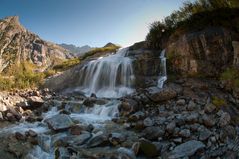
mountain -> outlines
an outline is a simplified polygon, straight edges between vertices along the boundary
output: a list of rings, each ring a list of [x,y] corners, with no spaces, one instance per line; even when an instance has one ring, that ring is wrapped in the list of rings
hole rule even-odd
[[[62,47],[53,43],[42,40],[39,36],[29,31],[20,24],[18,16],[10,16],[0,21],[0,72],[5,71],[12,65],[26,61],[34,64],[44,69],[49,67],[60,61],[74,57],[69,51]]]
[[[72,53],[76,55],[76,56],[80,56],[87,52],[91,51],[91,50],[95,48],[88,46],[90,45],[85,45],[81,47],[78,47],[74,45],[70,44],[66,44],[62,43],[64,44],[60,44],[60,46],[68,50]]]

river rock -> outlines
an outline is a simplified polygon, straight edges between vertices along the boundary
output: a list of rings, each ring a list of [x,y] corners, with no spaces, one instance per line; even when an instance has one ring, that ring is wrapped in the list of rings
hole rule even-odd
[[[191,140],[187,142],[179,145],[175,147],[173,151],[171,151],[168,158],[171,159],[176,159],[185,157],[189,157],[196,153],[199,150],[205,147],[205,146],[202,142],[194,140]]]
[[[205,112],[208,113],[212,113],[216,108],[216,106],[211,103],[208,104],[207,103],[204,109]]]
[[[123,134],[119,133],[111,133],[109,136],[109,140],[111,144],[116,145],[117,145],[125,141],[126,139],[126,138]]]
[[[92,134],[90,133],[83,133],[79,135],[73,137],[71,141],[70,139],[68,142],[73,145],[81,145],[86,143],[92,136]]]
[[[118,148],[117,150],[119,158],[126,159],[136,159],[136,157],[133,151],[129,149],[122,147]]]
[[[153,126],[145,128],[142,132],[144,138],[145,137],[146,139],[153,140],[157,140],[158,138],[163,136],[165,132],[165,130],[160,127],[156,126]]]
[[[160,89],[157,87],[151,87],[146,89],[148,93],[148,97],[153,101],[156,102],[160,102],[169,100],[176,97],[177,96],[177,92],[171,88],[167,87],[162,89]]]
[[[225,112],[224,111],[220,117],[219,122],[220,123],[218,123],[220,127],[223,127],[229,124],[231,119],[231,117],[229,113]]]
[[[58,131],[67,129],[73,126],[74,126],[74,122],[72,120],[68,115],[63,114],[59,114],[57,115],[56,115],[50,118],[45,120],[46,124],[47,123],[49,127],[50,128],[55,131]]]
[[[187,109],[188,111],[192,111],[196,109],[197,107],[197,105],[192,101],[191,100],[188,104]]]
[[[99,132],[93,136],[87,143],[87,147],[95,147],[107,145],[109,142],[108,143],[108,139],[107,135],[102,132]]]
[[[166,127],[166,131],[169,133],[173,133],[175,128],[176,128],[176,124],[175,121],[173,121],[169,123]]]
[[[28,98],[28,102],[31,106],[33,108],[37,108],[43,105],[44,104],[44,100],[40,97],[36,96],[32,96]]]
[[[142,151],[145,155],[147,157],[154,157],[158,155],[159,153],[157,149],[157,146],[151,142],[145,139],[141,139],[139,140],[140,144],[140,151]]]
[[[201,141],[205,141],[206,140],[211,136],[212,132],[206,128],[204,127],[203,127],[199,129],[199,140]]]
[[[82,126],[76,125],[72,127],[69,129],[69,132],[73,135],[80,135],[81,133],[84,129]]]
[[[67,149],[62,147],[59,147],[55,149],[55,153],[53,154],[55,154],[55,158],[58,159],[65,159],[70,158],[70,154]]]
[[[144,119],[143,123],[145,127],[153,126],[154,125],[154,121],[148,117],[149,118]]]
[[[139,111],[129,116],[128,121],[133,122],[137,122],[139,120],[144,118],[145,117],[145,113],[141,111]]]
[[[135,112],[138,111],[138,102],[132,99],[127,99],[125,98],[119,106],[119,110],[122,114],[127,115]]]
[[[214,126],[215,124],[215,119],[211,116],[209,116],[205,114],[202,116],[202,120],[205,126],[210,127]]]
[[[182,106],[186,104],[186,101],[183,99],[179,99],[176,103],[177,105]]]
[[[189,136],[190,138],[191,133],[189,129],[183,129],[179,131],[179,135],[182,137],[188,138]]]

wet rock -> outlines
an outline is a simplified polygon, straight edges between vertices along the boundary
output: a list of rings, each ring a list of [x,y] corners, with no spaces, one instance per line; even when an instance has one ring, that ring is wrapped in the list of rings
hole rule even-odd
[[[186,138],[190,137],[191,133],[190,130],[186,129],[182,129],[184,130],[180,130],[179,133],[180,136]]]
[[[158,138],[163,136],[165,132],[165,130],[160,127],[154,126],[149,127],[145,128],[142,132],[144,138],[145,137],[146,139],[153,140],[157,140]]]
[[[56,115],[48,119],[45,120],[47,121],[45,121],[51,129],[57,131],[69,129],[71,127],[75,125],[72,120],[68,115],[63,114],[60,114]]]
[[[145,113],[141,111],[139,111],[129,116],[128,121],[133,122],[137,122],[139,120],[143,119],[145,117]]]
[[[93,136],[87,143],[87,147],[91,147],[89,148],[93,147],[104,146],[109,144],[107,135],[102,132],[99,132]]]
[[[7,120],[12,122],[17,121],[17,120],[13,114],[8,112],[6,115]]]
[[[160,89],[157,87],[151,87],[147,89],[148,94],[147,94],[150,99],[155,102],[160,102],[169,100],[176,97],[177,96],[177,92],[171,88],[167,87],[162,89]]]
[[[118,148],[117,150],[119,158],[126,159],[136,159],[136,157],[133,151],[129,149],[122,147]]]
[[[58,159],[65,159],[70,158],[70,154],[67,149],[62,147],[59,147],[55,149],[55,158]]]
[[[218,123],[220,127],[223,127],[229,124],[231,120],[231,115],[230,117],[229,113],[225,112],[223,113],[222,113],[221,117],[220,115],[219,123]]]
[[[109,140],[111,144],[116,145],[117,145],[125,141],[126,139],[126,138],[123,134],[119,133],[111,133],[109,136]]]
[[[40,97],[36,96],[32,96],[28,98],[28,102],[32,109],[37,108],[43,105],[44,104],[44,100]]]
[[[166,131],[169,133],[173,133],[175,128],[176,128],[176,124],[175,121],[173,121],[169,123],[166,127]]]
[[[68,142],[73,145],[82,145],[86,143],[92,136],[90,133],[83,133],[77,136],[74,136],[71,141],[70,139]]]
[[[208,104],[206,104],[205,108],[204,106],[204,111],[207,113],[212,113],[216,108],[216,106],[210,103]]]
[[[25,133],[26,136],[34,137],[37,137],[37,133],[35,131],[31,130],[27,131]]]
[[[134,112],[138,111],[138,102],[132,99],[123,99],[123,100],[119,107],[119,112],[120,110],[121,114],[126,115],[130,114]]]
[[[159,153],[157,149],[157,146],[151,142],[145,139],[141,139],[139,140],[140,144],[140,151],[142,151],[145,155],[147,157],[154,157],[158,155]]]
[[[38,134],[37,140],[38,144],[44,151],[49,152],[51,147],[51,140],[50,136],[42,134],[40,134],[39,136]]]
[[[170,159],[174,159],[186,157],[189,157],[196,153],[197,151],[204,148],[205,146],[202,142],[194,140],[191,140],[187,142],[179,145],[175,147],[176,148],[172,151],[170,153],[168,158]]]
[[[183,99],[180,99],[175,103],[180,106],[184,106],[186,103],[187,102]]]
[[[26,157],[26,155],[31,148],[32,148],[30,144],[26,142],[10,142],[7,147],[7,151],[15,155],[15,158],[23,158],[25,155]],[[3,157],[4,159],[5,155],[4,157],[2,156],[0,156]]]
[[[154,124],[153,120],[148,117],[149,118],[144,119],[143,123],[145,127],[153,126]]]
[[[69,129],[70,134],[75,135],[80,135],[83,130],[84,130],[81,126],[77,125],[74,126]]]
[[[95,102],[96,98],[92,97],[88,98],[86,98],[83,103],[83,105],[87,106],[88,107],[93,107]]]
[[[2,112],[0,112],[0,121],[3,121],[4,119]]]
[[[25,139],[26,141],[26,137],[23,133],[17,132],[15,134],[16,139],[24,141]]]
[[[133,151],[135,155],[139,155],[138,154],[140,150],[140,142],[135,142],[132,146],[132,148],[131,148]]]

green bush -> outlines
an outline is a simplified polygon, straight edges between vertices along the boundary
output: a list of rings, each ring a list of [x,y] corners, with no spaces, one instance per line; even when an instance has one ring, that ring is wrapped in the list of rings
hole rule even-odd
[[[84,55],[79,59],[84,60],[95,55],[95,54],[99,54],[107,52],[116,52],[120,47],[121,46],[112,45],[110,46],[100,48],[96,48],[84,54]]]
[[[224,71],[221,75],[220,80],[225,82],[227,86],[228,87],[232,89],[235,88],[239,88],[239,70],[235,68],[228,68],[228,69]]]
[[[31,88],[38,87],[43,83],[45,74],[41,72],[35,72],[35,67],[33,64],[26,62],[22,62],[24,63],[12,65],[5,75],[6,76],[1,75],[0,82],[0,88],[1,90],[20,89]]]
[[[160,21],[153,22],[150,26],[149,32],[146,38],[146,40],[152,48],[161,49],[160,47],[166,39],[168,39],[170,35],[175,34],[175,36],[182,34],[180,32],[195,30],[199,30],[207,26],[222,26],[228,28],[228,27],[238,31],[239,1],[237,0],[197,0],[193,2],[184,2],[182,7],[178,11],[174,11],[172,14]]]
[[[217,97],[212,97],[212,104],[218,107],[226,106],[226,104],[227,104],[225,100]]]
[[[64,71],[80,63],[80,59],[78,58],[72,58],[74,59],[70,59],[62,62],[58,64],[53,67],[53,70],[58,71]]]

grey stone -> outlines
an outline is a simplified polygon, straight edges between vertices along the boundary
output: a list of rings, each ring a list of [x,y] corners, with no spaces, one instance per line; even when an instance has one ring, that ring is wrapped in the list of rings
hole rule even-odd
[[[202,142],[194,140],[190,140],[192,141],[189,141],[185,143],[179,145],[175,147],[176,148],[172,151],[170,153],[168,158],[171,159],[176,159],[184,157],[189,157],[196,153],[198,150],[204,148],[205,146]]]
[[[75,125],[71,118],[67,115],[63,114],[60,114],[56,115],[50,118],[45,120],[45,121],[51,129],[56,130],[54,131],[64,130],[69,128]]]

